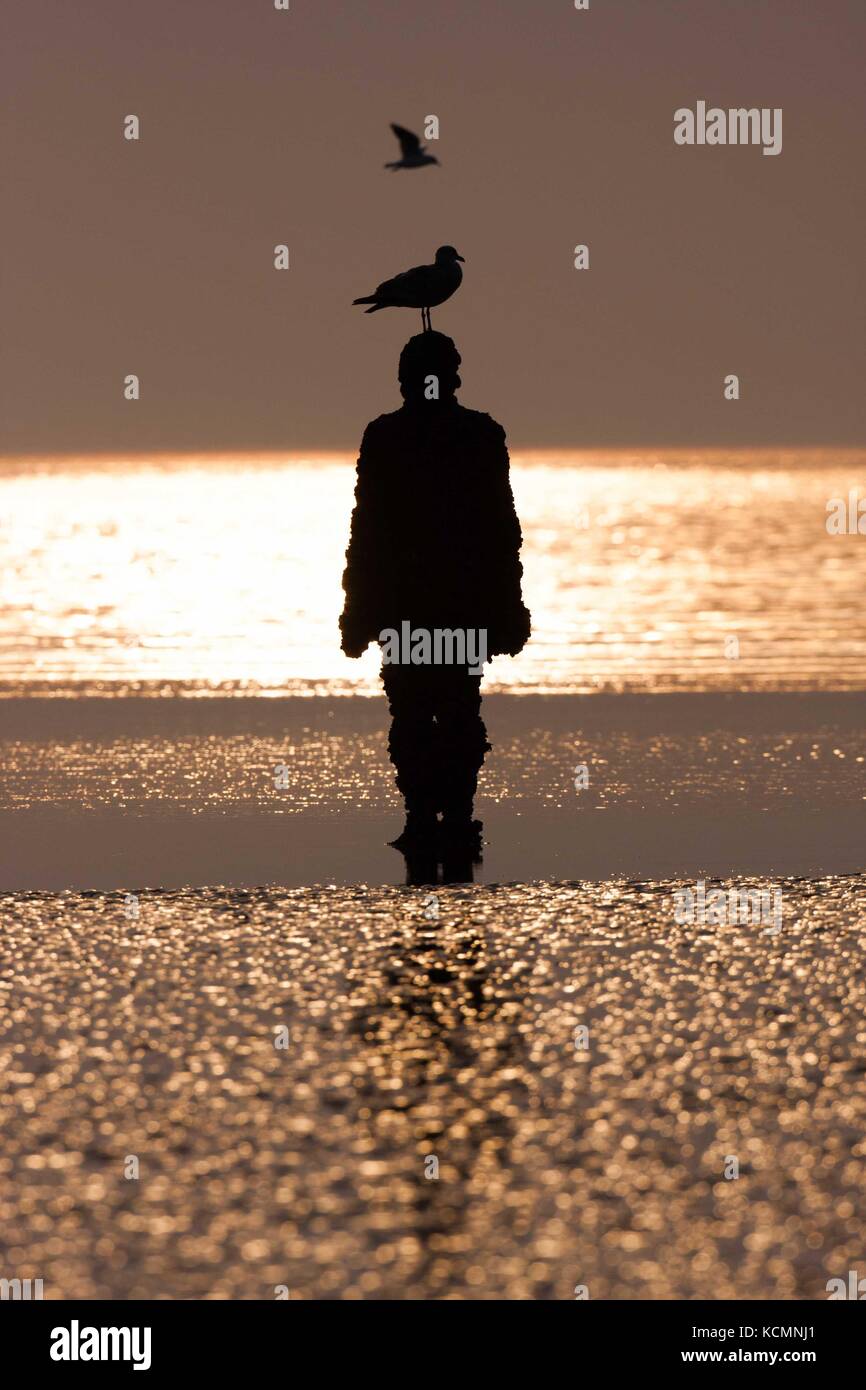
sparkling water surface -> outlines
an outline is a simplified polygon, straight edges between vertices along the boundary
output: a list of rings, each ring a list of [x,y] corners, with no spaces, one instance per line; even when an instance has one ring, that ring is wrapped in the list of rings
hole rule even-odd
[[[205,458],[7,462],[0,470],[0,573],[0,690],[63,692],[371,694],[377,689],[377,651],[351,662],[338,651],[342,569],[353,497],[353,458]],[[826,502],[866,483],[866,454],[515,454],[511,476],[524,534],[525,595],[533,615],[533,639],[518,659],[497,658],[488,669],[486,688],[522,692],[706,689],[848,689],[866,686],[866,536],[828,536]]]

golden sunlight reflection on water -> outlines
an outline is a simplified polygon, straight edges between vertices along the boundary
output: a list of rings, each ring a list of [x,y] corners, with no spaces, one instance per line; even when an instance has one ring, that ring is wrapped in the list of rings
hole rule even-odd
[[[0,610],[0,686],[3,690],[149,691],[367,694],[377,690],[378,652],[353,663],[339,652],[337,621],[354,478],[352,457],[318,459],[190,458],[135,461],[8,462],[0,468],[2,599]],[[760,453],[728,463],[721,454],[525,455],[513,458],[513,484],[524,533],[525,596],[534,616],[532,642],[516,661],[499,657],[488,670],[486,688],[526,692],[644,689],[855,688],[866,684],[865,536],[827,536],[826,501],[866,481],[863,455],[775,457]]]

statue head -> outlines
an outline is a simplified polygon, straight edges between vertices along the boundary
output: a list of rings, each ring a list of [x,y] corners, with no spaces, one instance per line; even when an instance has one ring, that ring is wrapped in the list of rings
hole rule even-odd
[[[398,370],[401,393],[407,403],[424,403],[431,400],[449,401],[462,383],[458,373],[461,357],[452,338],[432,330],[428,330],[411,338],[401,351]]]

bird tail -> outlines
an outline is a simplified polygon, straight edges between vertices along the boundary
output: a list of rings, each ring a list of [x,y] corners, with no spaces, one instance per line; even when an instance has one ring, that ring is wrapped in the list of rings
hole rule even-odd
[[[385,306],[377,302],[375,296],[366,296],[353,300],[353,305],[365,304],[373,306],[365,311],[368,313],[372,313]]]

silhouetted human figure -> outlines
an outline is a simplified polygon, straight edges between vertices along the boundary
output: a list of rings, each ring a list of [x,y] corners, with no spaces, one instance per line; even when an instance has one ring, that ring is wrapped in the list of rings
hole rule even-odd
[[[343,580],[346,601],[340,622],[343,651],[359,657],[370,642],[379,641],[383,649],[382,675],[392,717],[389,750],[408,815],[397,847],[427,847],[435,836],[447,855],[462,851],[473,837],[480,846],[480,825],[471,818],[478,773],[489,745],[481,715],[480,670],[470,670],[479,645],[487,647],[482,660],[499,653],[517,654],[529,638],[530,616],[521,599],[520,531],[509,479],[509,462],[503,428],[487,415],[464,408],[455,400],[461,359],[452,339],[430,330],[411,338],[401,353],[398,376],[404,401],[401,409],[373,420],[365,429],[358,462],[354,512]],[[460,664],[436,664],[435,643],[412,645],[420,664],[411,662],[406,635],[438,632],[476,634]],[[402,635],[396,661],[394,643],[382,634]]]

